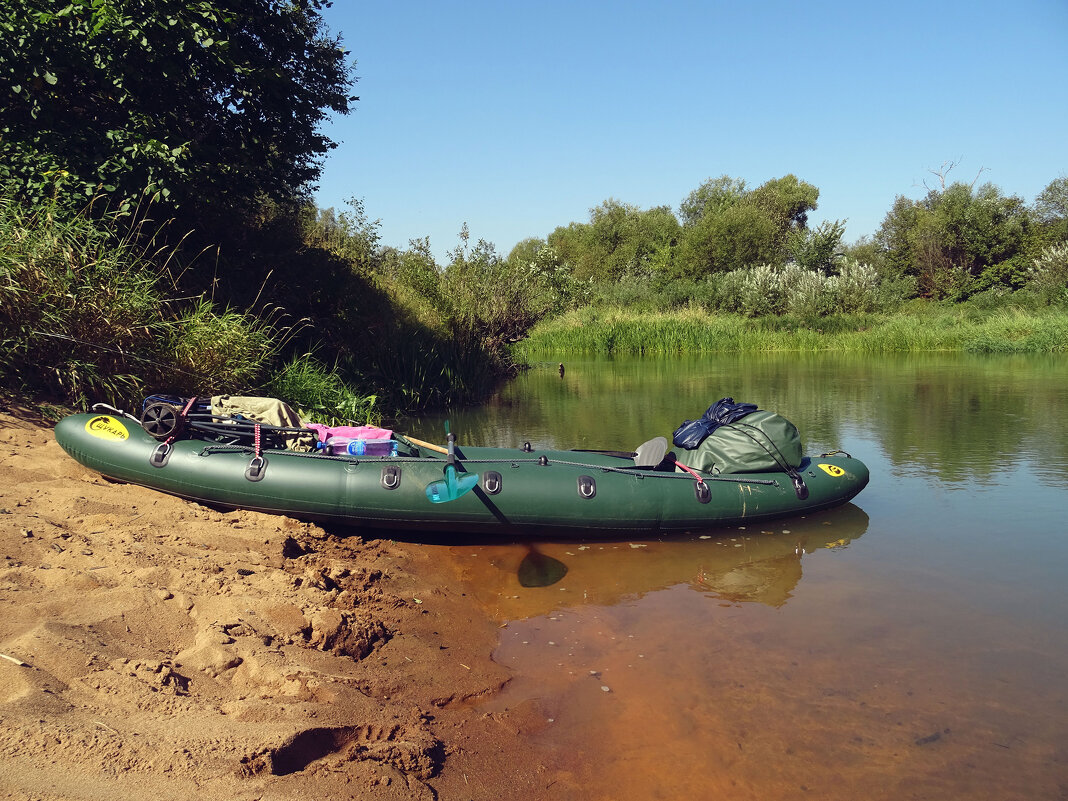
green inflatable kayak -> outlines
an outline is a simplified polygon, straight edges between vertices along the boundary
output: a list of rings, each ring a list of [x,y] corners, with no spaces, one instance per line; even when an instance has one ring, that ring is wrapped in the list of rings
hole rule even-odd
[[[870,476],[863,462],[841,453],[802,457],[795,470],[721,474],[687,470],[664,458],[666,439],[629,453],[453,446],[451,434],[447,448],[396,435],[397,453],[389,456],[333,456],[261,446],[259,439],[253,444],[190,436],[152,437],[139,419],[108,407],[108,413],[74,414],[62,420],[55,429],[56,440],[73,459],[109,478],[147,487],[206,504],[284,514],[298,518],[388,529],[499,534],[503,536],[643,537],[703,530],[723,525],[808,513],[846,503],[864,488]]]

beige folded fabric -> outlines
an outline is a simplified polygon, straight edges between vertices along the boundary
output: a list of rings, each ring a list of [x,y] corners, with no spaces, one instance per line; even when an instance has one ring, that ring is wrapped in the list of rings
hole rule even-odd
[[[213,415],[228,416],[239,414],[253,421],[272,426],[287,428],[304,428],[305,424],[298,415],[288,404],[274,398],[220,395],[211,397],[211,410]],[[314,449],[315,437],[311,431],[304,434],[293,433],[283,436],[287,449],[296,451],[307,452]]]

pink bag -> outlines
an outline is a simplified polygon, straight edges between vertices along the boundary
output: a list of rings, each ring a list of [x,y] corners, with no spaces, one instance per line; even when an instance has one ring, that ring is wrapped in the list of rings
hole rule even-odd
[[[343,426],[329,427],[321,424],[307,423],[305,427],[316,432],[320,443],[325,443],[328,437],[345,437],[351,439],[374,440],[391,439],[394,431],[371,426]]]

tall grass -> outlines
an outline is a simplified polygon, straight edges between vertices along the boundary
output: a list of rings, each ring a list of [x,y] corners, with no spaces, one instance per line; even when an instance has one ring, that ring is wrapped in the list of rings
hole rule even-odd
[[[83,407],[98,400],[129,407],[151,392],[190,394],[245,391],[265,381],[281,335],[271,320],[217,308],[203,298],[176,299],[168,265],[171,254],[153,251],[152,239],[136,226],[123,228],[85,216],[65,217],[48,205],[28,208],[6,196],[0,196],[0,380],[5,388],[41,400],[50,400]]]
[[[32,399],[82,407],[100,401],[135,409],[146,394],[272,394],[298,407],[310,420],[376,422],[412,409],[468,402],[487,395],[514,367],[505,343],[510,329],[494,317],[464,317],[467,306],[505,315],[510,307],[472,286],[466,296],[455,285],[449,298],[418,296],[397,283],[379,292],[356,273],[367,266],[294,248],[279,255],[289,266],[284,300],[300,313],[311,304],[319,317],[292,324],[280,307],[252,301],[255,311],[220,307],[202,294],[180,292],[179,279],[197,272],[197,265],[178,264],[180,250],[159,250],[143,215],[137,221],[62,215],[47,205],[27,207],[0,193],[0,387]],[[264,296],[278,295],[278,287],[266,282]],[[302,274],[296,265],[302,257],[308,263]],[[429,274],[440,279],[431,261]]]
[[[394,334],[375,357],[369,378],[379,390],[385,403],[393,410],[411,410],[425,408],[438,408],[467,403],[488,396],[508,371],[508,366],[497,362],[497,353],[486,348],[483,341],[469,337],[450,338],[437,331],[409,323],[396,327]]]
[[[270,377],[264,389],[269,395],[281,398],[296,407],[302,419],[331,425],[348,424],[379,424],[382,417],[377,395],[357,391],[342,379],[337,369],[324,367],[311,353],[291,359]]]
[[[514,346],[517,357],[528,359],[550,355],[585,354],[658,354],[799,351],[831,351],[880,353],[934,351],[1011,352],[1065,352],[1068,348],[1068,312],[1051,309],[1035,311],[1008,309],[976,319],[960,309],[920,310],[916,307],[894,315],[864,314],[809,318],[790,316],[751,319],[735,314],[714,314],[693,308],[663,313],[641,313],[619,309],[579,309],[540,324],[533,329],[529,338]]]

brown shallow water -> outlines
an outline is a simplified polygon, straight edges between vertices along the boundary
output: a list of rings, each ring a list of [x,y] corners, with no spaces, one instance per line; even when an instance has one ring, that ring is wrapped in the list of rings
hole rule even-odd
[[[1029,371],[1018,362],[946,362],[899,363],[855,376],[832,364],[771,365],[792,374],[791,393],[841,391],[841,413],[833,428],[799,401],[786,413],[815,447],[846,447],[869,463],[873,482],[851,505],[819,515],[662,541],[429,544],[501,629],[494,659],[513,675],[503,692],[479,705],[486,714],[505,716],[519,728],[522,749],[545,778],[546,797],[594,799],[718,798],[747,799],[1068,799],[1068,593],[1062,580],[1068,563],[1068,459],[1064,432],[1045,422],[1068,411],[1064,364]],[[525,404],[541,410],[554,385],[522,402],[490,406],[488,426],[507,431],[500,445],[526,424],[538,439],[538,422],[522,416]],[[641,393],[641,365],[610,365],[616,404],[621,392]],[[886,395],[913,400],[911,414],[887,420]],[[746,398],[764,402],[758,366],[748,365]],[[1003,450],[967,454],[969,442],[983,442]],[[596,404],[597,393],[587,393],[575,403]],[[686,416],[667,408],[666,420]],[[553,409],[567,418],[566,402]]]
[[[852,527],[828,513],[829,521],[803,521],[787,534],[734,531],[702,542],[541,544],[540,552],[567,561],[569,572],[556,586],[529,588],[509,580],[526,554],[521,546],[471,546],[451,549],[453,561],[488,613],[502,620],[501,639],[494,658],[514,672],[509,686],[482,708],[519,719],[530,757],[546,767],[547,782],[566,797],[620,799],[681,798],[716,790],[737,798],[1063,798],[1066,788],[1064,641],[1044,642],[1001,617],[955,621],[940,590],[887,599],[895,591],[876,574],[856,573],[843,558]]]

